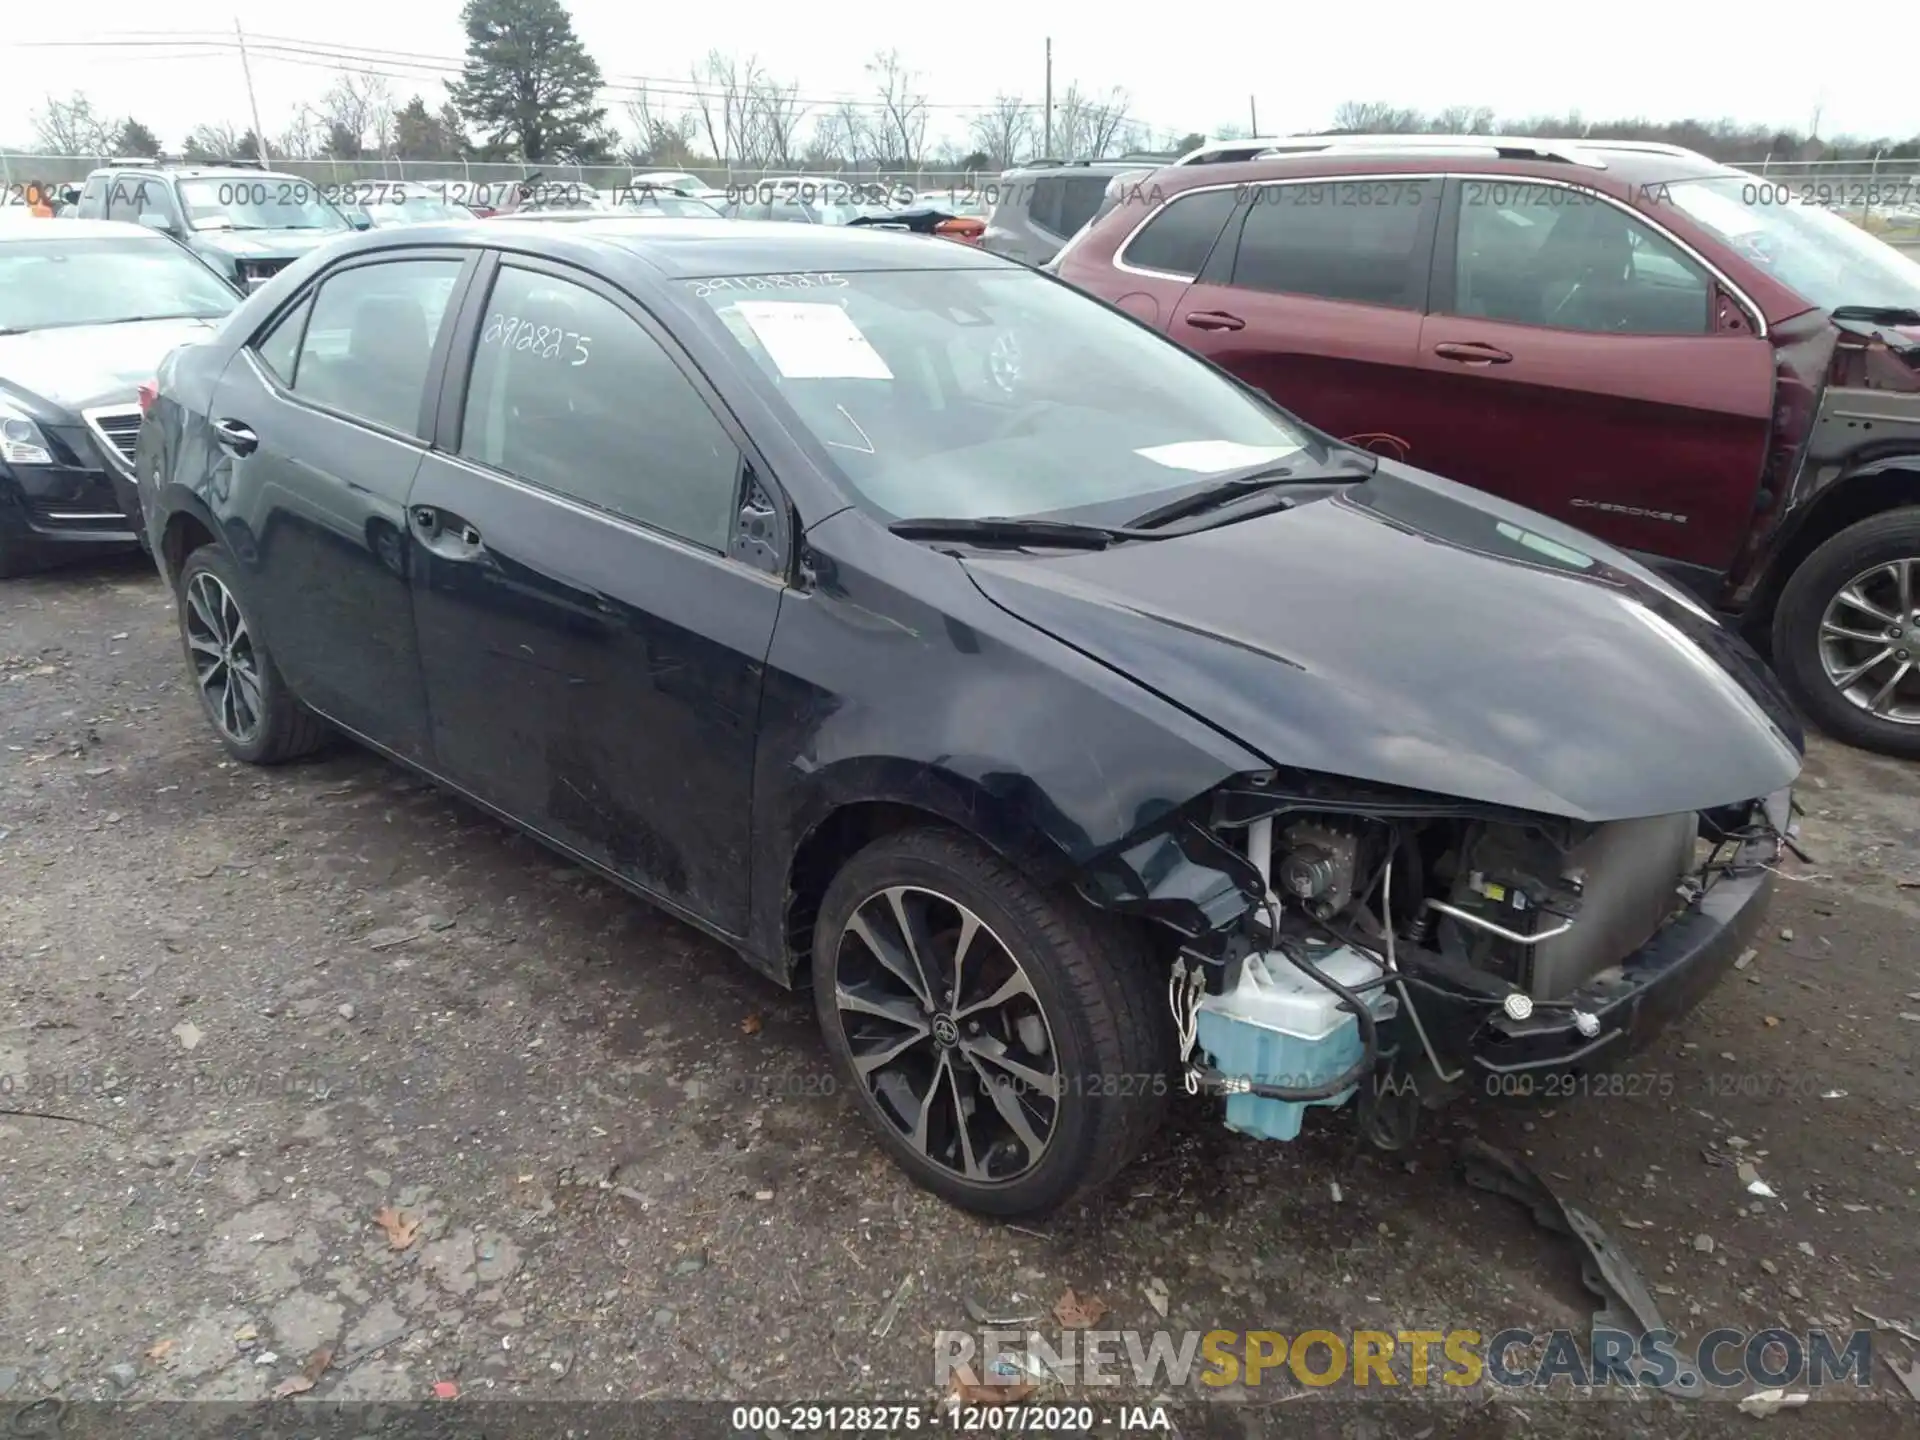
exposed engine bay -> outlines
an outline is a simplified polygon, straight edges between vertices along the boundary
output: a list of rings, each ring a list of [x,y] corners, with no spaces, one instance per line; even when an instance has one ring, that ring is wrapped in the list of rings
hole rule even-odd
[[[1367,812],[1364,798],[1321,808],[1312,796],[1262,795],[1265,776],[1215,792],[1210,833],[1246,860],[1240,879],[1260,896],[1225,943],[1185,945],[1173,967],[1168,994],[1190,1090],[1224,1094],[1230,1127],[1273,1139],[1297,1136],[1305,1106],[1358,1104],[1369,1137],[1389,1147],[1404,1143],[1420,1110],[1509,1074],[1536,1078],[1603,1064],[1629,1049],[1646,1010],[1684,1011],[1722,967],[1697,952],[1743,943],[1762,908],[1772,863],[1788,841],[1791,801],[1788,793],[1721,810],[1594,823],[1517,815],[1444,799],[1425,814],[1412,796]]]

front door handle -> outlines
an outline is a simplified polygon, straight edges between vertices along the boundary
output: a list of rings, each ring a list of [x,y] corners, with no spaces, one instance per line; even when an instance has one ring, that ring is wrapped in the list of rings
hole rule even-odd
[[[1482,342],[1442,342],[1435,345],[1433,353],[1437,356],[1461,363],[1481,365],[1509,363],[1513,358],[1511,353]]]
[[[237,456],[244,456],[253,452],[259,443],[257,434],[247,425],[232,419],[223,418],[215,421],[213,425],[219,443],[224,449]]]
[[[1244,328],[1245,322],[1241,317],[1222,311],[1195,311],[1186,315],[1185,322],[1189,327],[1205,331],[1237,331]]]

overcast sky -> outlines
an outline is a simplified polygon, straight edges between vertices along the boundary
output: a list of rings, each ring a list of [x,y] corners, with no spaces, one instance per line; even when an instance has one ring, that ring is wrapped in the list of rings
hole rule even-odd
[[[1183,11],[1070,1],[1047,8],[1012,0],[926,5],[847,0],[828,7],[741,0],[725,5],[636,5],[630,0],[573,0],[576,27],[610,81],[683,76],[712,47],[756,57],[812,100],[872,95],[861,66],[876,47],[894,47],[920,76],[939,127],[963,132],[967,109],[1003,91],[1040,99],[1046,32],[1052,33],[1056,93],[1072,80],[1097,89],[1125,86],[1136,117],[1174,133],[1246,124],[1251,95],[1263,133],[1324,127],[1341,100],[1378,100],[1430,110],[1453,104],[1490,105],[1504,117],[1578,108],[1588,116],[1721,117],[1807,128],[1818,108],[1822,134],[1911,135],[1920,125],[1911,87],[1860,71],[1862,45],[1883,56],[1920,54],[1920,4],[1883,7],[1870,40],[1853,23],[1798,26],[1788,49],[1746,42],[1728,27],[1732,12],[1701,0],[1673,0],[1654,9],[1558,9],[1503,0],[1435,6],[1394,0],[1358,5],[1214,9],[1215,24],[1183,23]],[[465,48],[456,5],[445,0],[336,0],[299,8],[274,0],[82,0],[68,7],[13,0],[0,42],[0,147],[25,145],[45,95],[84,90],[100,109],[141,119],[171,148],[205,119],[248,124],[246,92],[236,54],[22,47],[22,41],[99,40],[162,32],[231,32],[236,17],[254,34],[458,59]],[[253,71],[268,135],[329,84],[326,65],[255,57]],[[436,79],[391,78],[400,99],[418,89],[432,103],[443,97]]]

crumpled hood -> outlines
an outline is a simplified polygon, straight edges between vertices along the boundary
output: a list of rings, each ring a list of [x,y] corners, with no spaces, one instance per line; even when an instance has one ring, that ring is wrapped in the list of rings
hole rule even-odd
[[[285,257],[302,255],[332,240],[359,233],[349,228],[330,231],[295,229],[290,230],[226,231],[215,229],[194,232],[196,241],[240,259]]]
[[[99,404],[132,403],[139,383],[152,379],[161,360],[176,347],[210,338],[220,324],[219,320],[169,319],[100,325],[55,327],[0,338],[0,388],[70,412]]]
[[[1329,498],[1177,538],[1054,557],[972,554],[962,561],[979,588],[998,605],[1200,716],[1274,763],[1594,822],[1696,810],[1769,795],[1792,783],[1801,767],[1802,735],[1779,685],[1747,646],[1626,555],[1526,509],[1389,461],[1372,479]]]

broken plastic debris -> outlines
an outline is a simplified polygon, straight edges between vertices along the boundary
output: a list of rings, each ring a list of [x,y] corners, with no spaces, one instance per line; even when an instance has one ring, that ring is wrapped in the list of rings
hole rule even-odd
[[[1015,1314],[1012,1305],[1003,1310],[994,1310],[972,1296],[964,1297],[963,1303],[968,1316],[977,1324],[991,1328],[1001,1328],[1029,1323],[1041,1318],[1041,1312],[1037,1310]]]
[[[1743,1414],[1760,1417],[1770,1416],[1781,1409],[1803,1405],[1808,1402],[1809,1396],[1806,1392],[1787,1393],[1778,1388],[1759,1392],[1742,1399],[1737,1407]]]
[[[1170,1295],[1165,1283],[1160,1279],[1155,1277],[1150,1279],[1142,1287],[1144,1295],[1157,1313],[1164,1318],[1169,1314]]]
[[[460,1392],[457,1383],[450,1381],[438,1381],[433,1384],[433,1393],[437,1399],[449,1400],[457,1398]]]
[[[1776,1192],[1761,1178],[1757,1169],[1751,1162],[1743,1161],[1737,1165],[1737,1174],[1748,1193],[1765,1198],[1776,1198]]]
[[[1848,1094],[1846,1090],[1837,1088],[1823,1092],[1820,1098],[1824,1100],[1832,1100],[1836,1099],[1847,1098]]]
[[[871,1333],[873,1338],[882,1339],[886,1338],[897,1319],[905,1299],[910,1292],[913,1284],[913,1277],[909,1273],[901,1282],[881,1314]]]

